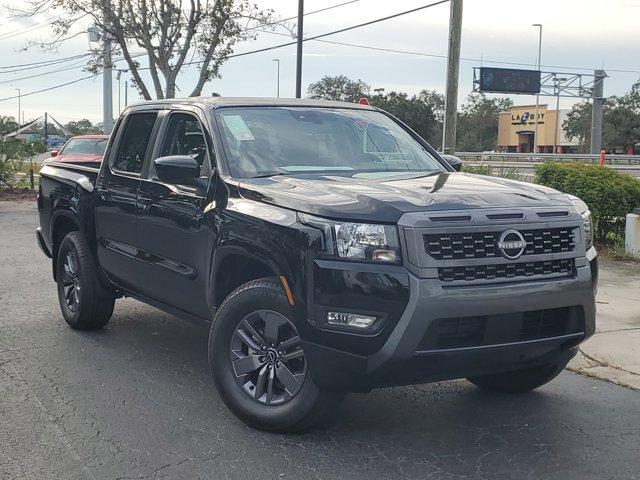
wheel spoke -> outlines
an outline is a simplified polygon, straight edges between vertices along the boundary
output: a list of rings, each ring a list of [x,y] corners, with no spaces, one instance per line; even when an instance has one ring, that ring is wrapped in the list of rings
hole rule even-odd
[[[304,356],[304,352],[301,350],[297,350],[290,353],[284,355],[280,357],[281,360],[286,362],[292,360],[296,358],[300,358]]]
[[[266,387],[268,372],[267,366],[265,364],[260,371],[257,378],[255,388],[255,400],[259,400],[266,391]]]
[[[69,273],[73,275],[77,272],[75,263],[75,259],[73,254],[71,251],[67,252],[66,261],[67,266],[68,265],[69,269]]]
[[[300,381],[296,377],[282,362],[275,369],[277,378],[282,384],[289,393],[293,396],[299,389],[301,385]]]
[[[267,343],[275,347],[278,343],[278,336],[280,327],[286,322],[285,318],[278,314],[272,312],[266,311],[261,315],[265,323],[265,332],[264,336]]]
[[[296,335],[291,338],[284,341],[280,344],[278,348],[281,350],[286,350],[290,348],[293,348],[301,344],[301,340],[299,336]]]
[[[241,330],[236,330],[236,334],[240,337],[245,344],[255,351],[260,351],[261,347],[258,343],[255,342],[245,331]]]
[[[268,370],[269,375],[268,378],[268,383],[266,397],[266,403],[268,404],[272,402],[275,397],[274,381],[275,377],[275,370],[272,368]]]
[[[242,376],[252,372],[256,370],[261,367],[265,363],[259,359],[264,358],[260,355],[248,355],[233,362],[234,368],[237,376]]]
[[[80,301],[79,294],[79,287],[77,286],[74,288],[73,299],[75,305],[79,305]]]
[[[74,289],[75,289],[75,286],[76,285],[72,284],[69,286],[64,288],[64,293],[65,299],[68,301],[70,299]]]
[[[242,326],[244,326],[251,336],[257,340],[261,345],[265,345],[266,343],[263,338],[259,333],[250,323],[250,322],[245,319],[242,323]]]

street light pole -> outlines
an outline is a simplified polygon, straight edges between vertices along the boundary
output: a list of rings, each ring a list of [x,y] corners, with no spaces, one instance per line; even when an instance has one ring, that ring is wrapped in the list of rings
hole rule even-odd
[[[539,112],[539,94],[537,94],[536,97],[535,122],[534,134],[533,145],[533,153],[537,153],[538,145],[538,134]],[[533,24],[532,26],[539,28],[538,56],[537,59],[537,70],[540,71],[541,67],[541,58],[542,36],[542,24]]]
[[[296,74],[296,98],[301,98],[302,78],[302,63],[303,41],[303,30],[304,8],[304,0],[298,0],[298,14],[297,37],[297,51]]]
[[[20,88],[16,88],[14,89],[18,91],[18,115],[17,122],[19,128],[21,125],[21,92]]]
[[[277,62],[277,96],[279,99],[280,95],[280,59],[277,58],[272,60],[275,62]]]

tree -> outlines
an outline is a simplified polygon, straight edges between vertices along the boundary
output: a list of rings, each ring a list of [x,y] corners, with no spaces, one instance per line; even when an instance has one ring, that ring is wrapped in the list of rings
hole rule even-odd
[[[79,20],[87,16],[112,39],[114,45],[112,55],[123,57],[133,78],[133,83],[144,99],[152,99],[151,89],[142,78],[141,71],[148,69],[156,98],[174,98],[176,93],[176,80],[186,65],[198,64],[199,74],[189,96],[199,96],[206,82],[219,76],[220,67],[232,54],[234,45],[241,41],[255,38],[258,27],[275,25],[273,10],[261,10],[247,0],[188,0],[188,6],[184,7],[182,0],[27,0],[27,9],[12,9],[19,14],[28,15],[47,10],[58,18],[53,22],[53,36],[49,40],[30,43],[46,49],[55,49],[65,41],[79,34],[73,31]],[[87,67],[89,71],[98,72],[103,66],[101,49],[96,49]],[[146,56],[148,67],[144,67],[136,60],[140,56]],[[142,55],[136,54],[135,49],[142,49]]]
[[[498,117],[499,113],[509,110],[513,105],[513,101],[509,98],[487,98],[484,94],[472,93],[467,98],[458,115],[456,147],[458,151],[482,151],[491,150],[495,148],[497,144],[498,124]]]
[[[97,125],[92,124],[88,119],[82,119],[78,121],[71,121],[64,125],[65,128],[70,131],[72,135],[76,135],[97,134],[102,133],[102,129]]]
[[[431,105],[425,102],[420,96],[414,95],[410,97],[406,93],[392,92],[384,94],[378,94],[371,98],[371,104],[392,114],[406,124],[428,142],[436,148],[441,142],[441,123],[438,123],[435,113]]]
[[[8,116],[0,115],[0,136],[3,136],[16,130],[19,126],[15,120],[13,116]]]
[[[362,97],[368,97],[370,90],[370,86],[361,80],[354,81],[343,75],[337,76],[326,76],[317,82],[310,84],[307,91],[308,98],[350,102],[356,102]]]
[[[609,151],[621,150],[625,153],[631,153],[638,149],[640,142],[640,80],[634,84],[629,92],[621,97],[613,96],[607,99],[603,107],[603,124],[602,147]],[[585,101],[575,104],[572,108],[563,124],[562,128],[567,136],[578,140],[583,150],[587,151],[590,142],[592,106],[591,102]]]
[[[582,150],[586,150],[590,140],[591,119],[592,111],[592,104],[586,101],[574,104],[569,112],[568,111],[567,117],[562,126],[565,135],[569,138],[577,140]]]

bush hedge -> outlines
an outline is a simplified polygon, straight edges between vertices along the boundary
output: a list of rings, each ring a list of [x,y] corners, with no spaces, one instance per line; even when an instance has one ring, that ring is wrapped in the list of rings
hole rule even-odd
[[[535,167],[535,182],[578,197],[588,205],[593,217],[595,238],[598,242],[611,244],[624,238],[625,216],[635,208],[640,207],[640,180],[612,169],[584,163],[563,163],[549,162]]]

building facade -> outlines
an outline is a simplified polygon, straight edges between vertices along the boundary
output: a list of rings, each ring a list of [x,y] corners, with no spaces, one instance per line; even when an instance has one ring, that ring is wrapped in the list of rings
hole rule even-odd
[[[536,121],[536,105],[514,106],[508,111],[499,114],[498,123],[498,150],[502,152],[536,153],[577,153],[578,145],[577,141],[566,137],[561,126],[567,117],[569,110],[562,109],[558,110],[549,110],[548,105],[544,104],[538,107],[538,125],[537,144],[534,149],[534,136]]]

